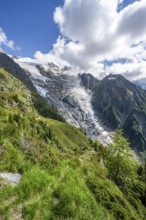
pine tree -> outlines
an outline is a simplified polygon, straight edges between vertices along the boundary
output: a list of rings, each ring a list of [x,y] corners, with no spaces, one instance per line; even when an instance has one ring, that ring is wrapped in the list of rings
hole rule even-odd
[[[122,132],[121,130],[117,130],[115,135],[113,139],[113,144],[110,145],[108,149],[108,154],[106,162],[106,166],[107,166],[109,172],[109,176],[121,189],[126,190],[127,187],[132,187],[134,183],[135,185],[138,178],[137,170],[138,166],[138,163],[133,159],[133,155],[129,146],[129,144],[127,140],[122,136]]]

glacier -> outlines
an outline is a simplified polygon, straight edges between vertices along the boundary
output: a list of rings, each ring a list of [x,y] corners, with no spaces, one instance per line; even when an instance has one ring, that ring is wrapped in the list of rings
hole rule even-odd
[[[82,85],[80,75],[78,74],[72,74],[69,67],[60,67],[53,63],[49,63],[44,65],[40,64],[36,61],[31,62],[22,58],[14,58],[14,61],[20,65],[27,73],[30,77],[39,94],[43,96],[47,100],[50,105],[55,107],[65,118],[67,122],[77,127],[82,128],[85,133],[92,139],[94,140],[98,139],[102,144],[107,145],[112,142],[112,138],[113,133],[108,130],[102,123],[99,118],[95,114],[92,105],[92,93]]]

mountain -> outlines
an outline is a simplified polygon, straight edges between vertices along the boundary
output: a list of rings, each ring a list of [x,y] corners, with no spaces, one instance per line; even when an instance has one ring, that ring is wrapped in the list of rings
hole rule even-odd
[[[65,119],[69,123],[77,127],[82,128],[87,135],[94,140],[98,139],[99,141],[105,145],[111,144],[111,138],[115,129],[120,128],[124,129],[124,134],[130,142],[134,150],[139,151],[144,151],[146,147],[146,124],[144,123],[145,119],[145,103],[146,99],[145,94],[146,92],[138,86],[131,83],[123,77],[119,75],[111,75],[104,78],[103,80],[99,80],[90,74],[82,73],[84,74],[74,74],[70,73],[70,67],[65,66],[61,66],[51,63],[43,65],[35,61],[36,62],[25,61],[19,57],[10,58],[8,55],[1,51],[0,54],[0,67],[8,71],[22,81],[26,85],[29,90],[33,91],[34,95],[34,103],[37,107],[38,111],[42,112],[48,115],[47,109],[48,107],[52,113],[52,118],[56,117],[49,106],[48,106],[45,111],[43,106],[47,106],[47,103],[58,111]],[[42,95],[46,100],[46,101],[41,97]],[[39,99],[37,92],[40,94]],[[50,112],[48,116],[51,116]]]
[[[126,141],[118,132],[116,136],[114,144],[105,149],[100,143],[94,142],[87,137],[82,130],[74,127],[61,120],[54,120],[48,116],[43,117],[43,112],[38,113],[38,106],[34,105],[34,93],[31,91],[19,80],[12,74],[0,69],[0,219],[8,219],[12,220],[21,219],[43,220],[54,219],[58,219],[62,220],[67,219],[101,220],[105,219],[114,220],[116,219],[121,220],[144,220],[146,216],[146,212],[144,172],[144,168],[137,163],[132,157]],[[116,170],[120,170],[120,175],[116,175]],[[119,149],[119,143],[122,143],[123,148]],[[54,112],[55,116],[58,113]]]
[[[146,92],[138,86],[133,84],[120,75],[112,75],[106,76],[103,80],[99,80],[90,74],[82,73],[84,74],[74,74],[70,73],[69,68],[60,67],[51,63],[44,66],[39,64],[28,62],[23,62],[20,58],[15,61],[29,73],[32,81],[39,93],[44,97],[45,97],[49,104],[54,106],[65,118],[67,122],[77,127],[81,127],[89,137],[94,140],[97,139],[105,145],[109,144],[114,131],[118,128],[122,128],[124,130],[124,134],[130,142],[134,150],[139,151],[144,151],[146,148],[146,126],[145,122],[146,110]]]
[[[125,136],[129,139],[131,146],[133,146],[134,150],[140,151],[144,151],[146,148],[146,125],[145,121],[146,115],[146,91],[126,80],[123,76],[119,75],[110,75],[105,77],[102,81],[95,86],[93,90],[93,97],[92,102],[94,109],[95,113],[109,129],[114,130],[121,127],[124,131]]]

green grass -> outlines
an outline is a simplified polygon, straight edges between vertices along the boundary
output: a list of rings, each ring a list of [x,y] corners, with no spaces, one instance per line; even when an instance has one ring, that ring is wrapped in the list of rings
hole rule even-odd
[[[38,169],[38,167],[34,167],[24,175],[17,189],[18,197],[21,201],[24,200],[24,206],[23,211],[24,219],[72,219],[83,219],[87,220],[94,219],[114,219],[111,214],[109,214],[105,207],[97,203],[92,193],[89,189],[86,183],[86,178],[81,169],[79,160],[67,161],[61,162],[53,172],[48,172],[48,173]]]
[[[34,95],[25,88],[23,84],[7,72],[0,70],[0,172],[7,172],[20,173],[22,176],[20,183],[15,187],[8,185],[2,180],[0,180],[0,219],[11,220],[19,219],[21,215],[24,220],[76,220],[80,219],[87,220],[144,220],[146,217],[146,209],[142,204],[138,195],[131,190],[128,194],[121,191],[115,183],[109,179],[109,170],[101,164],[102,157],[106,158],[107,150],[97,143],[93,143],[82,131],[64,122],[56,112],[45,106],[44,110],[38,111],[38,103],[43,102],[39,97],[35,96],[36,99],[34,104]]]

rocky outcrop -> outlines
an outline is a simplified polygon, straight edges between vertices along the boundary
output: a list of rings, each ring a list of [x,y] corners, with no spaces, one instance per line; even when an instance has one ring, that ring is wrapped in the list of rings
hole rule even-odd
[[[4,184],[11,184],[9,185],[15,186],[20,182],[21,176],[20,174],[14,173],[16,174],[12,173],[0,173],[0,177],[4,182]]]

